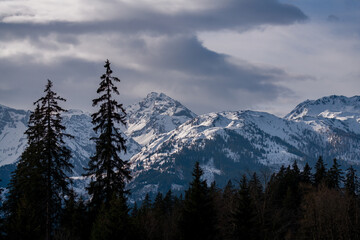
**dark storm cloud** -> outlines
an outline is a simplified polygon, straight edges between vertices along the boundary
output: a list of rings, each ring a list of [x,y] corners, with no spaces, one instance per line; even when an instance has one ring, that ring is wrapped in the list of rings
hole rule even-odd
[[[134,56],[141,64],[147,66],[147,70],[139,71],[112,64],[114,74],[122,79],[120,87],[123,96],[127,98],[126,105],[143,97],[150,91],[162,91],[184,103],[198,113],[202,113],[224,109],[233,109],[237,110],[255,103],[276,99],[280,95],[289,94],[289,90],[278,85],[281,80],[293,78],[280,69],[255,67],[245,62],[239,64],[231,63],[228,56],[205,49],[196,37],[175,36],[163,39],[161,43],[156,46],[141,44],[134,44],[134,46],[140,45],[143,49],[138,53],[143,56]],[[6,105],[20,106],[24,99],[29,100],[25,108],[32,109],[31,103],[41,96],[44,85],[49,77],[53,82],[57,92],[68,100],[69,108],[91,109],[91,99],[96,96],[95,90],[99,81],[99,77],[103,72],[102,62],[96,63],[74,58],[61,58],[57,62],[45,64],[37,62],[32,56],[22,55],[9,60],[0,59],[0,72],[4,73],[2,76],[0,102]],[[5,91],[1,90],[2,86],[13,86]],[[248,92],[252,95],[238,95],[242,92]],[[206,100],[203,104],[197,105],[193,103],[199,103]]]
[[[62,53],[62,44],[71,44],[75,51],[83,43],[79,36],[102,36],[106,39],[109,34],[117,35],[119,41],[113,40],[106,43],[105,47],[114,49],[113,56],[107,56],[110,60],[125,52],[124,59],[129,58],[130,63],[145,66],[146,70],[139,70],[115,62],[114,67],[120,78],[125,79],[123,86],[127,99],[142,97],[149,91],[162,91],[188,104],[191,109],[191,103],[200,103],[193,109],[199,113],[223,109],[234,109],[251,104],[275,99],[280,95],[289,93],[289,89],[279,86],[279,82],[290,77],[280,69],[255,67],[243,61],[235,63],[226,55],[220,54],[205,48],[195,35],[199,31],[215,31],[225,29],[233,29],[241,31],[264,24],[290,24],[307,18],[298,8],[272,0],[230,0],[224,2],[220,7],[194,11],[181,11],[169,14],[152,9],[127,7],[127,5],[114,2],[113,6],[129,13],[127,18],[111,18],[107,20],[94,22],[89,19],[82,22],[9,23],[0,22],[0,41],[28,40],[38,52],[33,55],[21,54],[0,59],[0,72],[2,73],[0,87],[0,103],[19,106],[24,99],[34,101],[42,94],[43,86],[48,78],[54,81],[54,85],[60,94],[72,102],[71,107],[89,109],[99,77],[102,72],[102,63],[79,56],[56,56],[56,52]],[[45,63],[42,57],[48,51],[55,56],[53,61]],[[151,38],[161,37],[160,44],[154,44],[143,36]],[[52,35],[52,41],[48,41],[45,36]],[[93,53],[94,49],[87,49],[88,53]],[[101,43],[91,42],[94,46]],[[239,93],[247,93],[240,97]],[[32,107],[29,102],[26,107]],[[242,105],[238,103],[247,101]],[[100,56],[106,55],[100,52]]]
[[[291,94],[290,90],[281,86],[279,83],[285,80],[295,79],[295,77],[289,75],[280,69],[274,68],[266,68],[256,67],[243,61],[239,63],[232,62],[230,57],[226,55],[217,53],[205,48],[196,37],[178,36],[164,39],[155,46],[150,45],[147,50],[142,51],[147,55],[138,58],[142,65],[148,66],[156,74],[149,72],[145,72],[135,77],[139,80],[132,87],[136,89],[146,86],[146,82],[152,82],[151,88],[145,90],[145,92],[154,90],[167,92],[172,96],[192,107],[197,113],[202,113],[224,109],[239,109],[253,105],[257,103],[276,99],[280,95],[285,96]],[[195,103],[201,101],[207,102],[200,106],[194,106]],[[252,94],[243,94],[244,92]]]
[[[219,84],[224,89],[244,89],[255,92],[265,92],[272,95],[277,95],[283,88],[276,86],[276,83],[283,79],[287,74],[278,69],[271,69],[259,68],[243,62],[240,64],[231,63],[227,55],[217,53],[204,48],[197,38],[193,37],[174,37],[166,40],[155,49],[153,49],[154,55],[149,56],[152,58],[146,63],[159,69],[168,70],[173,70],[187,74],[197,80],[198,84],[205,85],[205,87],[211,88],[214,92],[218,90]]]

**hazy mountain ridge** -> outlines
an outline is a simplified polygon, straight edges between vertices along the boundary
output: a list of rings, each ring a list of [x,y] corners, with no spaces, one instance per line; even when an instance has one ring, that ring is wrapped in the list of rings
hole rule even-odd
[[[217,181],[220,185],[232,178],[238,178],[241,172],[275,168],[290,164],[296,159],[301,166],[306,161],[314,161],[320,155],[330,160],[334,157],[338,158],[343,165],[351,164],[360,165],[360,97],[329,96],[313,101],[308,100],[300,104],[291,112],[283,118],[264,112],[248,111],[231,111],[203,114],[198,116],[176,101],[161,93],[151,93],[141,101],[125,108],[128,115],[127,128],[123,130],[127,137],[127,152],[123,157],[130,160],[134,178],[129,185],[135,198],[140,198],[145,192],[173,190],[178,191],[184,190],[191,177],[191,171],[195,161],[199,161],[205,172],[204,177],[209,181]],[[29,111],[16,110],[0,105],[0,156],[1,174],[14,167],[3,166],[15,163],[26,145],[26,138],[23,133],[26,129]],[[68,133],[76,137],[65,141],[73,153],[74,176],[80,175],[94,150],[94,144],[90,139],[94,134],[90,114],[77,110],[70,110],[62,116]],[[74,178],[82,182],[82,178]]]

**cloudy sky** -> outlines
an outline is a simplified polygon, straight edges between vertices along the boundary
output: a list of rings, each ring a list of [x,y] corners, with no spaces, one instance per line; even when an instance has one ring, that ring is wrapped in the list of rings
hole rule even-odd
[[[360,87],[360,0],[159,0],[0,0],[0,104],[21,109],[33,109],[32,102],[41,97],[47,79],[54,81],[54,90],[67,99],[66,108],[74,108],[92,111],[91,100],[95,97],[100,75],[104,72],[103,64],[106,59],[110,60],[115,75],[121,79],[119,101],[128,104],[138,101],[153,91],[162,92],[181,102],[198,114],[214,111],[251,109],[270,112],[282,117],[303,100],[335,94],[348,96],[359,95]]]

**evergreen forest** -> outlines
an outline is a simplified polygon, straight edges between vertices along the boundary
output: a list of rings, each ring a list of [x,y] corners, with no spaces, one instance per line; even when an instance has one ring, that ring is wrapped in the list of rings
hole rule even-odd
[[[215,182],[210,183],[203,179],[204,172],[197,161],[192,172],[192,180],[183,194],[175,196],[170,189],[167,193],[158,193],[152,198],[148,193],[141,202],[130,202],[131,190],[126,188],[126,183],[132,179],[128,160],[121,158],[120,153],[126,152],[126,141],[120,130],[119,126],[126,124],[126,110],[114,97],[120,94],[117,85],[121,80],[113,75],[108,59],[104,64],[105,72],[100,78],[99,86],[97,90],[98,98],[93,100],[93,106],[98,109],[92,116],[93,129],[98,135],[92,139],[97,149],[89,160],[84,176],[90,180],[86,189],[90,199],[77,195],[73,188],[69,175],[73,167],[70,161],[72,153],[65,145],[65,139],[74,137],[65,133],[61,115],[65,110],[58,103],[66,101],[54,91],[52,81],[48,80],[44,92],[44,96],[35,101],[26,132],[27,146],[17,165],[2,201],[0,225],[1,239],[18,240],[28,239],[79,240],[184,240],[287,239],[360,239],[360,210],[359,181],[355,170],[351,167],[343,171],[337,160],[333,158],[333,164],[328,167],[320,156],[313,169],[307,164],[300,170],[296,161],[290,166],[283,166],[277,171],[271,174],[256,172],[240,176],[237,181],[229,181],[224,188],[219,188]]]

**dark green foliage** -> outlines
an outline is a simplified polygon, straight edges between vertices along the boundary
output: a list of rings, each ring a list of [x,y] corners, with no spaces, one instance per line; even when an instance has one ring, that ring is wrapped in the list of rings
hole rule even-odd
[[[326,181],[327,172],[326,169],[324,162],[321,156],[320,156],[315,165],[314,183],[316,187],[317,186],[318,186]]]
[[[356,170],[351,166],[351,167],[347,169],[345,184],[345,187],[346,193],[352,196],[356,196],[357,192],[358,194],[359,183],[358,178],[356,174]]]
[[[217,228],[219,231],[219,239],[233,239],[234,233],[234,226],[233,221],[234,209],[236,208],[237,200],[237,191],[234,186],[232,182],[232,181],[229,180],[227,184],[224,188],[220,197],[220,199],[216,205],[218,219],[217,222]]]
[[[22,154],[18,164],[12,175],[10,183],[8,187],[9,191],[8,197],[4,205],[6,220],[6,234],[9,239],[17,239],[44,238],[45,226],[45,218],[46,212],[44,208],[46,197],[44,193],[46,192],[45,177],[43,174],[44,169],[41,156],[41,152],[43,147],[43,143],[40,139],[44,132],[41,120],[40,106],[38,105],[31,115],[26,133],[28,137],[28,146]]]
[[[311,184],[312,182],[313,176],[312,178],[311,168],[308,163],[306,163],[302,172],[301,173],[300,178],[301,176],[301,182],[308,184]]]
[[[343,180],[344,179],[342,175],[343,173],[341,169],[339,164],[337,163],[337,159],[333,159],[333,164],[331,168],[329,170],[327,174],[326,182],[329,188],[334,188],[339,189],[341,184]]]
[[[251,196],[251,191],[247,179],[244,174],[240,182],[240,187],[233,216],[233,224],[234,226],[233,239],[259,239],[259,228],[258,224],[257,213],[255,205]]]
[[[119,239],[128,240],[133,239],[132,233],[133,233],[132,225],[130,220],[129,211],[126,200],[123,196],[114,194],[112,199],[110,201],[107,207],[104,202],[94,224],[91,231],[91,240],[100,240]]]
[[[190,184],[189,188],[186,192],[184,201],[183,206],[181,218],[179,224],[182,239],[201,239],[206,240],[215,238],[216,230],[215,228],[216,218],[213,204],[207,184],[205,180],[201,180],[203,173],[202,169],[200,167],[198,162],[196,162],[192,175],[193,175],[193,180]]]
[[[52,90],[52,83],[49,79],[45,89],[45,96],[36,101],[36,109],[30,116],[28,127],[26,133],[28,140],[28,146],[22,154],[16,169],[13,174],[9,187],[9,195],[8,199],[4,204],[6,215],[6,229],[9,239],[49,239],[52,237],[55,224],[59,221],[59,216],[64,197],[69,191],[68,185],[69,181],[67,174],[71,171],[72,167],[69,161],[71,154],[69,149],[65,147],[64,141],[64,137],[72,137],[65,133],[65,128],[61,122],[62,119],[60,114],[65,110],[58,105],[58,101],[65,101]]]
[[[209,188],[202,178],[202,171],[197,162],[193,172],[193,180],[186,192],[185,200],[174,198],[173,204],[165,204],[166,196],[158,193],[152,202],[148,194],[141,206],[144,211],[138,210],[133,217],[137,223],[137,232],[142,234],[133,239],[222,239],[226,240],[241,239],[358,239],[360,222],[360,207],[357,195],[343,194],[344,190],[340,188],[329,188],[325,183],[315,186],[311,180],[311,172],[308,166],[301,170],[295,161],[291,167],[281,167],[279,171],[273,174],[269,183],[264,188],[255,172],[248,180],[244,175],[240,181],[240,188],[236,190],[230,180],[223,190],[217,189],[215,182]],[[328,171],[324,167],[324,172]]]
[[[33,133],[35,138],[40,136],[36,133],[43,131],[43,148],[41,152],[43,156],[43,164],[44,172],[43,177],[45,177],[46,191],[46,239],[50,239],[52,234],[53,223],[58,217],[58,212],[61,207],[63,196],[69,193],[68,182],[68,178],[66,173],[70,172],[73,166],[69,161],[71,157],[71,153],[69,149],[65,147],[63,137],[72,137],[69,135],[64,133],[65,128],[61,123],[62,118],[61,118],[60,113],[66,111],[58,105],[57,101],[65,101],[65,100],[52,91],[52,83],[49,79],[45,91],[46,95],[38,100],[35,104],[39,102],[42,116],[41,123],[38,130]]]
[[[74,240],[89,239],[89,227],[88,214],[84,200],[81,198],[77,198],[76,194],[72,190],[69,195],[67,200],[65,201],[65,205],[63,211],[60,222],[60,226],[59,230],[55,234],[55,239],[57,238],[61,239],[66,236]]]
[[[91,157],[87,171],[86,176],[91,176],[92,180],[87,190],[92,197],[91,204],[96,213],[104,203],[106,207],[110,205],[110,201],[114,194],[119,198],[123,198],[125,193],[125,182],[131,178],[128,163],[120,157],[120,152],[126,152],[125,140],[121,133],[117,124],[125,125],[126,114],[122,104],[117,103],[113,96],[115,94],[119,95],[119,92],[115,84],[121,80],[112,76],[112,71],[110,67],[110,63],[107,59],[105,63],[106,73],[102,75],[100,85],[97,92],[101,96],[93,100],[93,106],[99,106],[99,111],[92,115],[92,123],[95,125],[94,130],[99,135],[93,138],[96,144],[96,153]]]
[[[281,239],[287,238],[292,239],[297,235],[298,221],[301,216],[300,206],[308,185],[310,188],[311,186],[304,177],[310,174],[299,170],[296,162],[294,162],[291,168],[289,165],[287,168],[283,167],[280,168],[279,172],[273,175],[265,190],[265,200],[266,206],[264,220],[264,225],[265,235],[270,238]]]

